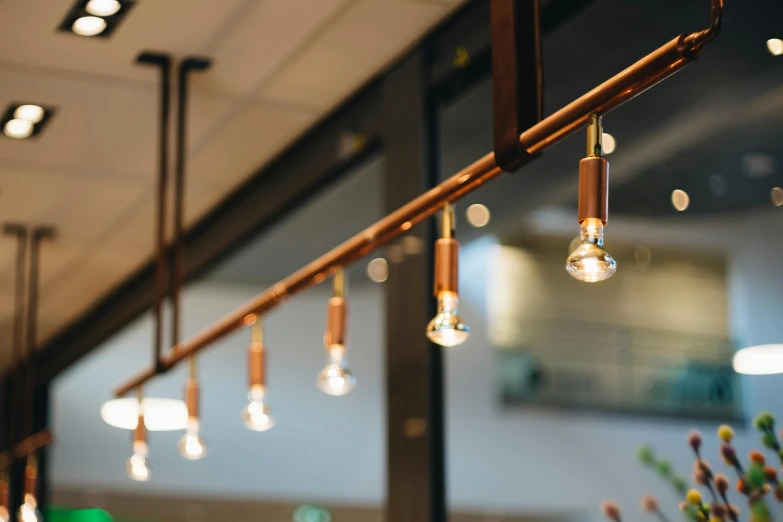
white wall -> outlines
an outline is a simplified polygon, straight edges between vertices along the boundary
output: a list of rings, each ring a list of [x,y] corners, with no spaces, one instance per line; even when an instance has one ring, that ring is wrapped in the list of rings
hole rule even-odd
[[[279,418],[276,429],[259,434],[242,429],[238,416],[244,402],[246,334],[241,334],[208,351],[202,359],[204,390],[204,430],[212,452],[203,462],[186,462],[176,454],[174,434],[152,434],[152,450],[159,474],[149,484],[133,484],[122,470],[129,450],[129,435],[102,424],[97,411],[112,386],[148,362],[149,323],[145,320],[130,327],[63,376],[54,387],[54,426],[58,440],[54,455],[53,478],[55,488],[85,487],[119,491],[161,493],[166,491],[231,496],[382,505],[385,497],[385,437],[382,287],[366,285],[352,289],[350,330],[352,365],[360,380],[356,392],[340,399],[318,393],[312,382],[323,361],[320,344],[324,321],[325,287],[295,297],[267,319],[270,358],[270,401]],[[448,397],[448,484],[450,504],[455,509],[515,513],[592,513],[603,498],[616,498],[631,518],[644,516],[635,511],[641,494],[656,493],[672,518],[678,501],[667,485],[635,461],[638,446],[651,442],[661,454],[673,460],[679,473],[690,474],[691,456],[684,439],[694,426],[706,434],[705,454],[717,469],[723,467],[717,458],[716,425],[667,420],[532,410],[504,412],[496,398],[493,351],[487,339],[486,322],[487,241],[477,241],[463,248],[461,280],[464,319],[473,327],[467,344],[447,351]],[[780,310],[783,293],[783,244],[769,237],[780,229],[748,223],[748,249],[731,263],[731,324],[749,343],[783,339],[780,312],[765,314],[766,310]],[[186,334],[194,331],[252,295],[256,289],[207,283],[188,290],[185,302]],[[749,380],[748,413],[768,409],[783,420],[780,392],[782,377],[759,377]],[[174,397],[180,394],[182,372],[159,381],[149,391]],[[739,429],[737,444],[742,453],[759,445],[755,431]]]

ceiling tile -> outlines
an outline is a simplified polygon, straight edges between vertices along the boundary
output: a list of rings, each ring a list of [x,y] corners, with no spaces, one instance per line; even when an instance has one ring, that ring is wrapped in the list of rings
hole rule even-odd
[[[195,184],[204,184],[216,187],[233,187],[255,171],[301,132],[313,120],[313,115],[302,111],[286,109],[255,100],[250,100],[243,104],[223,126],[217,130],[204,147],[195,152],[190,162],[189,181]]]
[[[319,104],[323,107],[330,106],[352,92],[407,48],[444,14],[446,7],[435,3],[406,0],[358,0],[287,66],[270,81],[259,93],[262,97],[302,104]]]
[[[204,77],[200,84],[213,87],[217,90],[239,94],[249,93],[257,89],[259,82],[269,77],[283,62],[347,4],[349,0],[267,0],[251,4],[252,8],[228,36],[215,50],[210,50],[210,55],[215,58],[214,70]]]
[[[137,2],[118,29],[109,39],[77,37],[73,34],[56,30],[72,4],[72,0],[7,0],[0,3],[0,61],[54,69],[92,73],[97,75],[139,79],[150,83],[154,81],[147,72],[132,63],[141,49],[161,49],[178,54],[199,52],[237,8],[241,7],[247,0],[151,0]]]

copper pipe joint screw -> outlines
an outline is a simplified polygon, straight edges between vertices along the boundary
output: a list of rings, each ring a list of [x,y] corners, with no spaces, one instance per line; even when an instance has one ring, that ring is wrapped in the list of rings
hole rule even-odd
[[[609,162],[603,157],[602,142],[602,127],[601,116],[595,113],[590,115],[590,123],[587,130],[587,157],[580,161],[578,210],[578,219],[581,229],[579,245],[569,256],[566,263],[566,270],[572,277],[585,282],[598,282],[610,278],[616,271],[616,261],[603,247],[603,229],[608,221],[608,198]]]
[[[459,242],[454,239],[455,222],[454,207],[452,203],[446,201],[443,208],[441,226],[441,238],[435,241],[434,255],[434,294],[438,302],[438,310],[436,315],[427,326],[426,335],[433,342],[442,346],[451,347],[465,342],[469,335],[469,327],[464,323],[459,315],[458,276]]]

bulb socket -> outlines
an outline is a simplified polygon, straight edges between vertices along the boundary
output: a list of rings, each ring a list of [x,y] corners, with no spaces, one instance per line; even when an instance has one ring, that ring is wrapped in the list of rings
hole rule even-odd
[[[327,307],[327,321],[326,330],[324,336],[324,345],[327,349],[336,344],[345,346],[345,330],[347,311],[347,305],[345,301],[342,297],[333,297],[329,299]]]
[[[134,438],[133,436],[134,445],[138,443],[146,444],[146,429],[143,412],[138,415],[138,420],[136,429],[134,431]]]
[[[0,507],[9,508],[10,504],[9,488],[9,484],[5,477],[0,478]]]
[[[25,477],[24,488],[25,495],[30,495],[35,496],[37,491],[37,485],[38,479],[37,466],[29,464],[25,468]]]
[[[265,351],[262,344],[259,342],[252,342],[248,354],[249,380],[249,384],[251,389],[255,387],[264,387],[266,383],[265,378],[266,367],[265,360]]]
[[[200,388],[198,382],[195,378],[190,378],[186,380],[185,389],[185,396],[189,419],[198,419],[200,414],[199,411],[199,402]]]
[[[434,295],[437,297],[442,291],[458,293],[458,268],[459,242],[452,238],[441,238],[435,241],[434,256]]]
[[[608,196],[609,162],[602,157],[593,156],[585,158],[580,161],[578,215],[579,224],[590,218],[600,219],[605,226],[608,221]]]

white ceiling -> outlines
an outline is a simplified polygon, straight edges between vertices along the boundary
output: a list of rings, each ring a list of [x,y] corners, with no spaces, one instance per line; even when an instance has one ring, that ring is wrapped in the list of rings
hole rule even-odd
[[[0,11],[0,107],[18,101],[53,106],[57,111],[42,135],[26,142],[0,138],[0,220],[55,224],[60,235],[43,252],[40,334],[43,341],[76,317],[148,259],[152,252],[154,184],[156,172],[157,71],[133,65],[140,50],[165,50],[179,55],[198,54],[214,58],[213,69],[194,78],[188,141],[189,179],[187,190],[187,222],[192,223],[273,156],[393,60],[463,0],[155,0],[140,0],[109,39],[83,38],[55,30],[73,3],[69,0],[1,0]],[[12,305],[13,241],[6,239],[0,257],[0,370],[9,362],[7,341]]]

